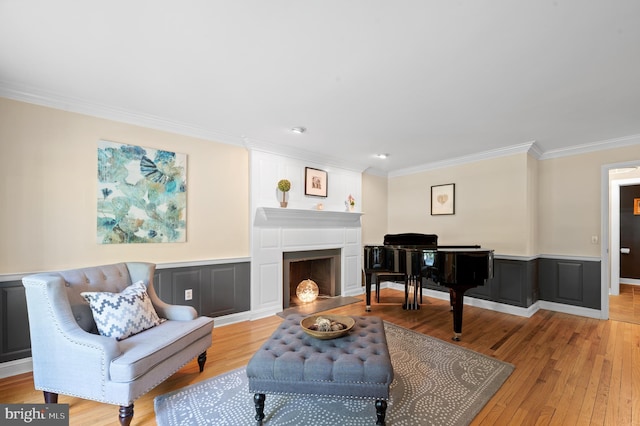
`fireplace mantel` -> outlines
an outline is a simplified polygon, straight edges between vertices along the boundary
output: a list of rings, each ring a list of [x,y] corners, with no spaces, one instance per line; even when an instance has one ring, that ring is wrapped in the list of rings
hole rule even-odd
[[[357,212],[348,212],[317,210],[307,209],[309,210],[284,208],[257,207],[254,226],[263,227],[311,228],[328,227],[355,227],[360,228],[361,224],[360,219],[363,213]]]
[[[341,211],[268,207],[257,207],[255,213],[252,229],[251,292],[252,320],[276,314],[283,311],[283,263],[285,253],[333,249],[337,249],[340,254],[340,296],[352,296],[362,294],[361,278],[362,274],[361,213]]]

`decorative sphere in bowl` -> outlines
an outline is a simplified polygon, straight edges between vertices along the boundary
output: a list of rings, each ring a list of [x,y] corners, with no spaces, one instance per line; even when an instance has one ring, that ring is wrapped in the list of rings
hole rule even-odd
[[[326,340],[341,337],[349,333],[349,331],[355,326],[355,321],[351,316],[335,315],[312,315],[302,319],[300,323],[302,329],[308,334],[316,338]]]

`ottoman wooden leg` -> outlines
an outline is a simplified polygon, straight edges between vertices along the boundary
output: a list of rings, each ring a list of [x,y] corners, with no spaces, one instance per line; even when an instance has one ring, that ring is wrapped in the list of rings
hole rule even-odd
[[[385,420],[387,405],[386,401],[382,400],[377,400],[375,404],[377,420],[376,423],[377,426],[382,426],[386,425]]]
[[[256,413],[255,419],[256,421],[258,426],[261,426],[264,418],[264,408],[265,394],[261,394],[258,393],[254,394],[254,402]],[[384,414],[383,417],[384,419]]]

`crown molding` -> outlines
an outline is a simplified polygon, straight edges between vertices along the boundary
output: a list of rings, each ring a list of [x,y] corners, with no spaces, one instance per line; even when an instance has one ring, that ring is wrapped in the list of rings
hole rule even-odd
[[[388,177],[389,173],[385,171],[374,167],[368,167],[370,168],[366,168],[363,172],[364,173],[375,176],[382,177]]]
[[[86,115],[212,141],[239,146],[302,160],[317,162],[353,171],[386,177],[395,177],[413,174],[431,170],[459,165],[526,152],[538,160],[545,160],[640,144],[640,134],[621,137],[559,149],[545,151],[534,141],[502,148],[398,170],[390,173],[371,167],[363,162],[349,161],[340,158],[280,145],[269,142],[234,135],[185,123],[168,120],[155,116],[125,109],[117,108],[32,87],[8,82],[0,80],[0,97]]]
[[[590,143],[566,148],[546,151],[540,156],[540,160],[544,160],[549,159],[570,156],[616,148],[640,144],[640,134],[639,134]]]
[[[124,109],[109,106],[59,94],[25,86],[20,86],[0,80],[0,97],[76,113],[130,124],[183,135],[232,145],[243,146],[244,142],[243,138],[217,131],[196,126],[186,123],[171,121],[155,116]]]
[[[542,157],[543,153],[543,151],[536,141],[533,141],[528,151],[527,151],[529,155],[538,160]]]
[[[628,136],[569,147],[561,149],[544,151],[536,141],[483,152],[475,154],[427,164],[410,168],[403,169],[389,173],[387,177],[396,177],[418,173],[431,170],[459,165],[489,159],[526,152],[529,155],[538,160],[544,160],[593,152],[624,147],[634,145],[640,144],[640,134]]]
[[[466,156],[459,157],[437,162],[429,163],[419,166],[403,169],[389,173],[388,177],[396,177],[408,175],[441,168],[450,167],[490,159],[522,153],[528,153],[535,156],[539,152],[539,148],[534,140],[526,143],[493,150],[486,151]]]
[[[342,159],[337,157],[325,156],[308,151],[287,147],[264,141],[229,134],[184,123],[167,120],[154,116],[124,109],[116,108],[80,99],[42,90],[32,87],[16,85],[0,80],[0,97],[67,111],[159,130],[248,148],[308,161],[317,162],[354,171],[361,172],[368,167],[368,165]]]
[[[247,149],[268,153],[305,161],[311,161],[315,163],[323,164],[361,173],[368,167],[368,165],[352,161],[348,161],[340,158],[299,149],[250,138],[244,138],[244,144]]]

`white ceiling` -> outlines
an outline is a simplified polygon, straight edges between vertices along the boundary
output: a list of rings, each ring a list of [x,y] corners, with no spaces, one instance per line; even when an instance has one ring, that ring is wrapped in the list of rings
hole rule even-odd
[[[640,1],[634,0],[286,0],[168,1],[0,0],[0,96],[23,100],[270,151],[299,154],[385,175],[467,157],[497,154],[535,144],[534,150],[543,155],[580,147],[618,143],[640,135]],[[299,136],[288,130],[297,125],[309,129]],[[375,159],[377,153],[390,153],[388,160]]]

